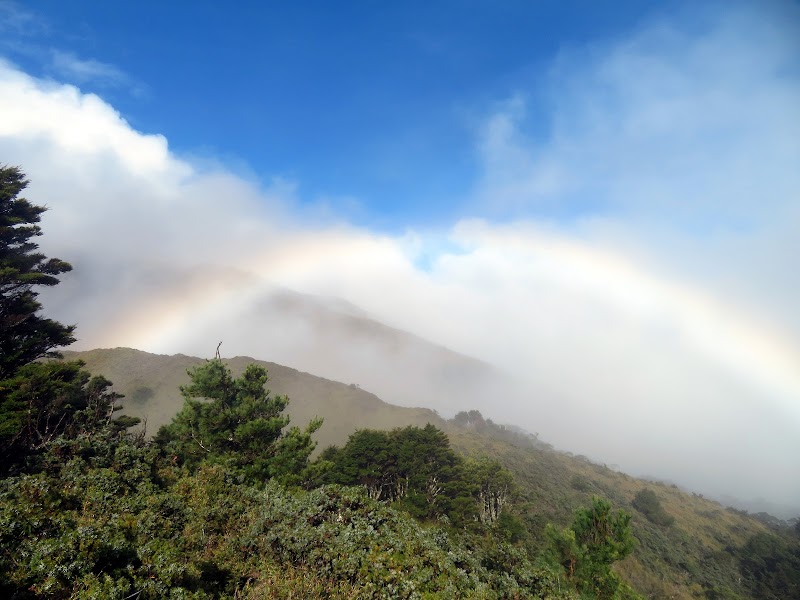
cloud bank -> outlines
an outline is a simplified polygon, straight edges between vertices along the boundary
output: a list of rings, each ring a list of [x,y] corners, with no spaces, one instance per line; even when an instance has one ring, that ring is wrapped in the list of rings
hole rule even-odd
[[[44,220],[43,250],[74,263],[76,270],[46,297],[48,314],[79,324],[80,348],[125,345],[152,351],[208,355],[222,338],[226,354],[246,354],[308,370],[325,368],[327,349],[346,339],[322,340],[308,322],[279,320],[264,302],[278,286],[346,300],[380,321],[499,367],[516,385],[493,398],[483,389],[483,409],[494,419],[519,424],[562,447],[632,471],[664,476],[702,491],[800,505],[800,286],[795,257],[800,256],[800,133],[797,16],[792,6],[775,4],[772,11],[747,9],[707,14],[701,28],[677,21],[653,21],[623,40],[587,48],[564,49],[537,90],[523,89],[485,116],[477,130],[475,149],[481,165],[463,220],[438,229],[410,225],[404,236],[359,229],[331,216],[308,219],[290,188],[242,178],[221,166],[200,166],[171,152],[165,138],[135,131],[106,101],[73,86],[34,78],[6,62],[0,64],[0,158],[23,168],[31,180],[27,198],[51,207]],[[369,357],[354,351],[325,376],[361,382],[373,368]],[[388,395],[416,373],[401,372],[374,391]]]

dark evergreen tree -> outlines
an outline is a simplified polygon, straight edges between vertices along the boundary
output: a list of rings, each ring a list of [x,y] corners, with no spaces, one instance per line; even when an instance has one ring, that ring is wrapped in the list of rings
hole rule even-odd
[[[93,405],[97,411],[110,415],[116,398],[108,390],[109,382],[96,380],[89,386],[89,374],[81,371],[82,363],[59,364],[34,362],[39,359],[59,356],[55,349],[73,342],[73,326],[67,326],[39,314],[38,287],[57,285],[57,275],[71,270],[71,266],[62,260],[43,256],[33,239],[41,234],[39,223],[44,207],[35,205],[19,195],[28,183],[20,169],[15,167],[0,167],[0,474],[7,474],[23,467],[47,443],[76,425],[72,420],[75,414]],[[86,413],[82,418],[86,426],[91,420]]]
[[[391,443],[397,455],[398,480],[405,492],[404,506],[416,517],[432,517],[450,513],[451,502],[460,490],[458,484],[463,478],[462,460],[451,448],[447,434],[430,424],[422,428],[410,427],[394,430],[390,435]]]
[[[490,525],[497,521],[504,507],[510,503],[514,491],[513,476],[496,461],[485,459],[475,460],[462,458],[451,447],[447,434],[429,423],[423,428],[412,426],[395,429],[389,432],[364,429],[353,433],[343,448],[328,448],[319,458],[330,466],[322,481],[344,485],[363,485],[372,499],[392,502],[418,519],[436,519],[445,516],[455,527]]]
[[[41,234],[40,219],[45,207],[35,205],[19,195],[28,183],[20,169],[15,167],[0,167],[0,380],[9,377],[20,367],[40,358],[59,356],[55,349],[72,343],[74,326],[67,326],[38,314],[41,307],[36,290],[38,286],[53,286],[59,282],[57,275],[71,270],[71,265],[59,259],[46,257],[38,251],[38,245],[32,240]]]
[[[396,468],[397,456],[390,444],[388,432],[368,429],[357,430],[350,436],[346,445],[341,448],[327,448],[320,458],[332,462],[332,467],[325,477],[325,482],[346,485],[363,485],[367,490],[369,497],[376,500],[394,499],[396,489],[395,480],[397,476]]]

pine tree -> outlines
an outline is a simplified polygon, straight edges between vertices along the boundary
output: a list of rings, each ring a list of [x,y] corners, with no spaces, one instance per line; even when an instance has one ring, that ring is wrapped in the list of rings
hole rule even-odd
[[[39,359],[61,357],[55,349],[73,342],[73,326],[67,326],[39,314],[38,286],[52,286],[58,283],[58,275],[71,270],[71,266],[62,260],[43,256],[33,238],[41,235],[40,218],[46,209],[18,196],[29,184],[20,168],[0,166],[0,477],[36,468],[36,457],[60,436],[74,437],[108,427],[117,431],[136,423],[139,419],[127,418],[112,422],[111,417],[121,396],[110,390],[111,383],[100,376],[92,378],[83,368],[83,362],[38,361]]]
[[[322,419],[315,419],[303,430],[296,427],[287,428],[290,420],[283,412],[288,404],[288,398],[284,396],[272,396],[265,386],[268,379],[266,369],[254,364],[248,365],[241,377],[235,379],[228,368],[218,357],[190,371],[191,385],[180,388],[185,400],[184,407],[170,424],[161,428],[156,439],[167,454],[191,469],[195,469],[203,462],[221,463],[245,476],[248,481],[255,482],[276,478],[285,483],[298,483],[302,481],[309,457],[316,445],[311,435],[322,425]]]
[[[0,380],[10,377],[17,369],[40,358],[58,356],[54,349],[72,343],[74,326],[67,326],[38,314],[41,308],[36,287],[41,286],[53,286],[59,282],[57,275],[71,270],[71,265],[59,259],[46,257],[38,251],[38,246],[32,239],[41,235],[40,220],[45,207],[35,205],[19,195],[29,183],[18,167],[0,167]]]
[[[582,598],[613,599],[623,597],[637,597],[611,568],[612,563],[623,559],[633,551],[635,544],[631,526],[631,516],[621,509],[613,513],[611,503],[607,500],[595,497],[590,508],[579,508],[575,513],[572,526],[560,531],[550,524],[547,529],[550,545],[547,553],[552,561],[563,567],[568,578],[582,593]]]

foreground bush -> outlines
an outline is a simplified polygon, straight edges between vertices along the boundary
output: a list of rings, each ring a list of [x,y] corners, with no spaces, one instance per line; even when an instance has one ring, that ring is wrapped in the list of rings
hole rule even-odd
[[[288,489],[273,481],[260,489],[243,484],[222,465],[200,466],[193,474],[164,462],[155,448],[115,431],[54,444],[47,455],[52,459],[41,473],[0,480],[0,595],[11,598],[232,598],[243,594],[255,597],[268,586],[273,597],[290,597],[294,593],[307,597],[410,598],[553,598],[558,579],[549,571],[533,568],[522,551],[502,542],[481,547],[450,535],[440,527],[423,527],[408,515],[369,498],[365,489],[328,486],[309,492]]]

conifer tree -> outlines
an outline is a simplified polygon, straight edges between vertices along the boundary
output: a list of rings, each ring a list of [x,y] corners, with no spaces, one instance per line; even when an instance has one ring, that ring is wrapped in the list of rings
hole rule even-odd
[[[57,348],[72,343],[74,326],[67,326],[39,314],[38,286],[56,286],[60,274],[71,270],[71,265],[59,259],[45,257],[33,240],[42,233],[38,223],[45,208],[18,196],[29,184],[20,168],[0,166],[0,476],[34,468],[34,458],[60,435],[75,436],[96,431],[108,426],[118,431],[139,421],[130,417],[112,423],[111,416],[119,407],[116,402],[121,396],[110,390],[111,383],[100,376],[92,378],[83,368],[83,362],[36,362],[43,358],[59,358]]]
[[[308,466],[308,459],[317,444],[311,436],[322,424],[322,419],[315,419],[303,430],[296,427],[287,428],[290,418],[282,413],[288,404],[288,398],[284,396],[272,396],[265,386],[268,380],[266,369],[254,364],[248,365],[241,377],[235,379],[226,365],[218,357],[190,371],[191,385],[180,388],[185,400],[183,408],[170,424],[161,428],[156,439],[167,454],[193,470],[204,462],[221,463],[241,473],[249,482],[262,482],[275,477],[285,483],[297,483],[301,481]]]
[[[563,567],[569,580],[573,581],[585,598],[612,599],[620,598],[620,592],[628,593],[629,588],[611,568],[612,563],[623,559],[633,551],[635,544],[631,526],[631,516],[623,510],[612,511],[611,503],[605,499],[594,497],[590,508],[579,508],[575,513],[572,526],[560,531],[550,524],[547,529],[550,545],[548,551],[549,558]]]
[[[41,235],[40,220],[45,207],[35,205],[18,196],[29,184],[20,168],[0,166],[0,380],[9,377],[19,368],[40,358],[58,356],[54,349],[72,343],[74,326],[67,326],[38,314],[41,308],[37,290],[38,286],[52,286],[58,283],[58,275],[71,270],[71,265],[57,258],[48,258],[38,251],[38,246],[32,239]]]

